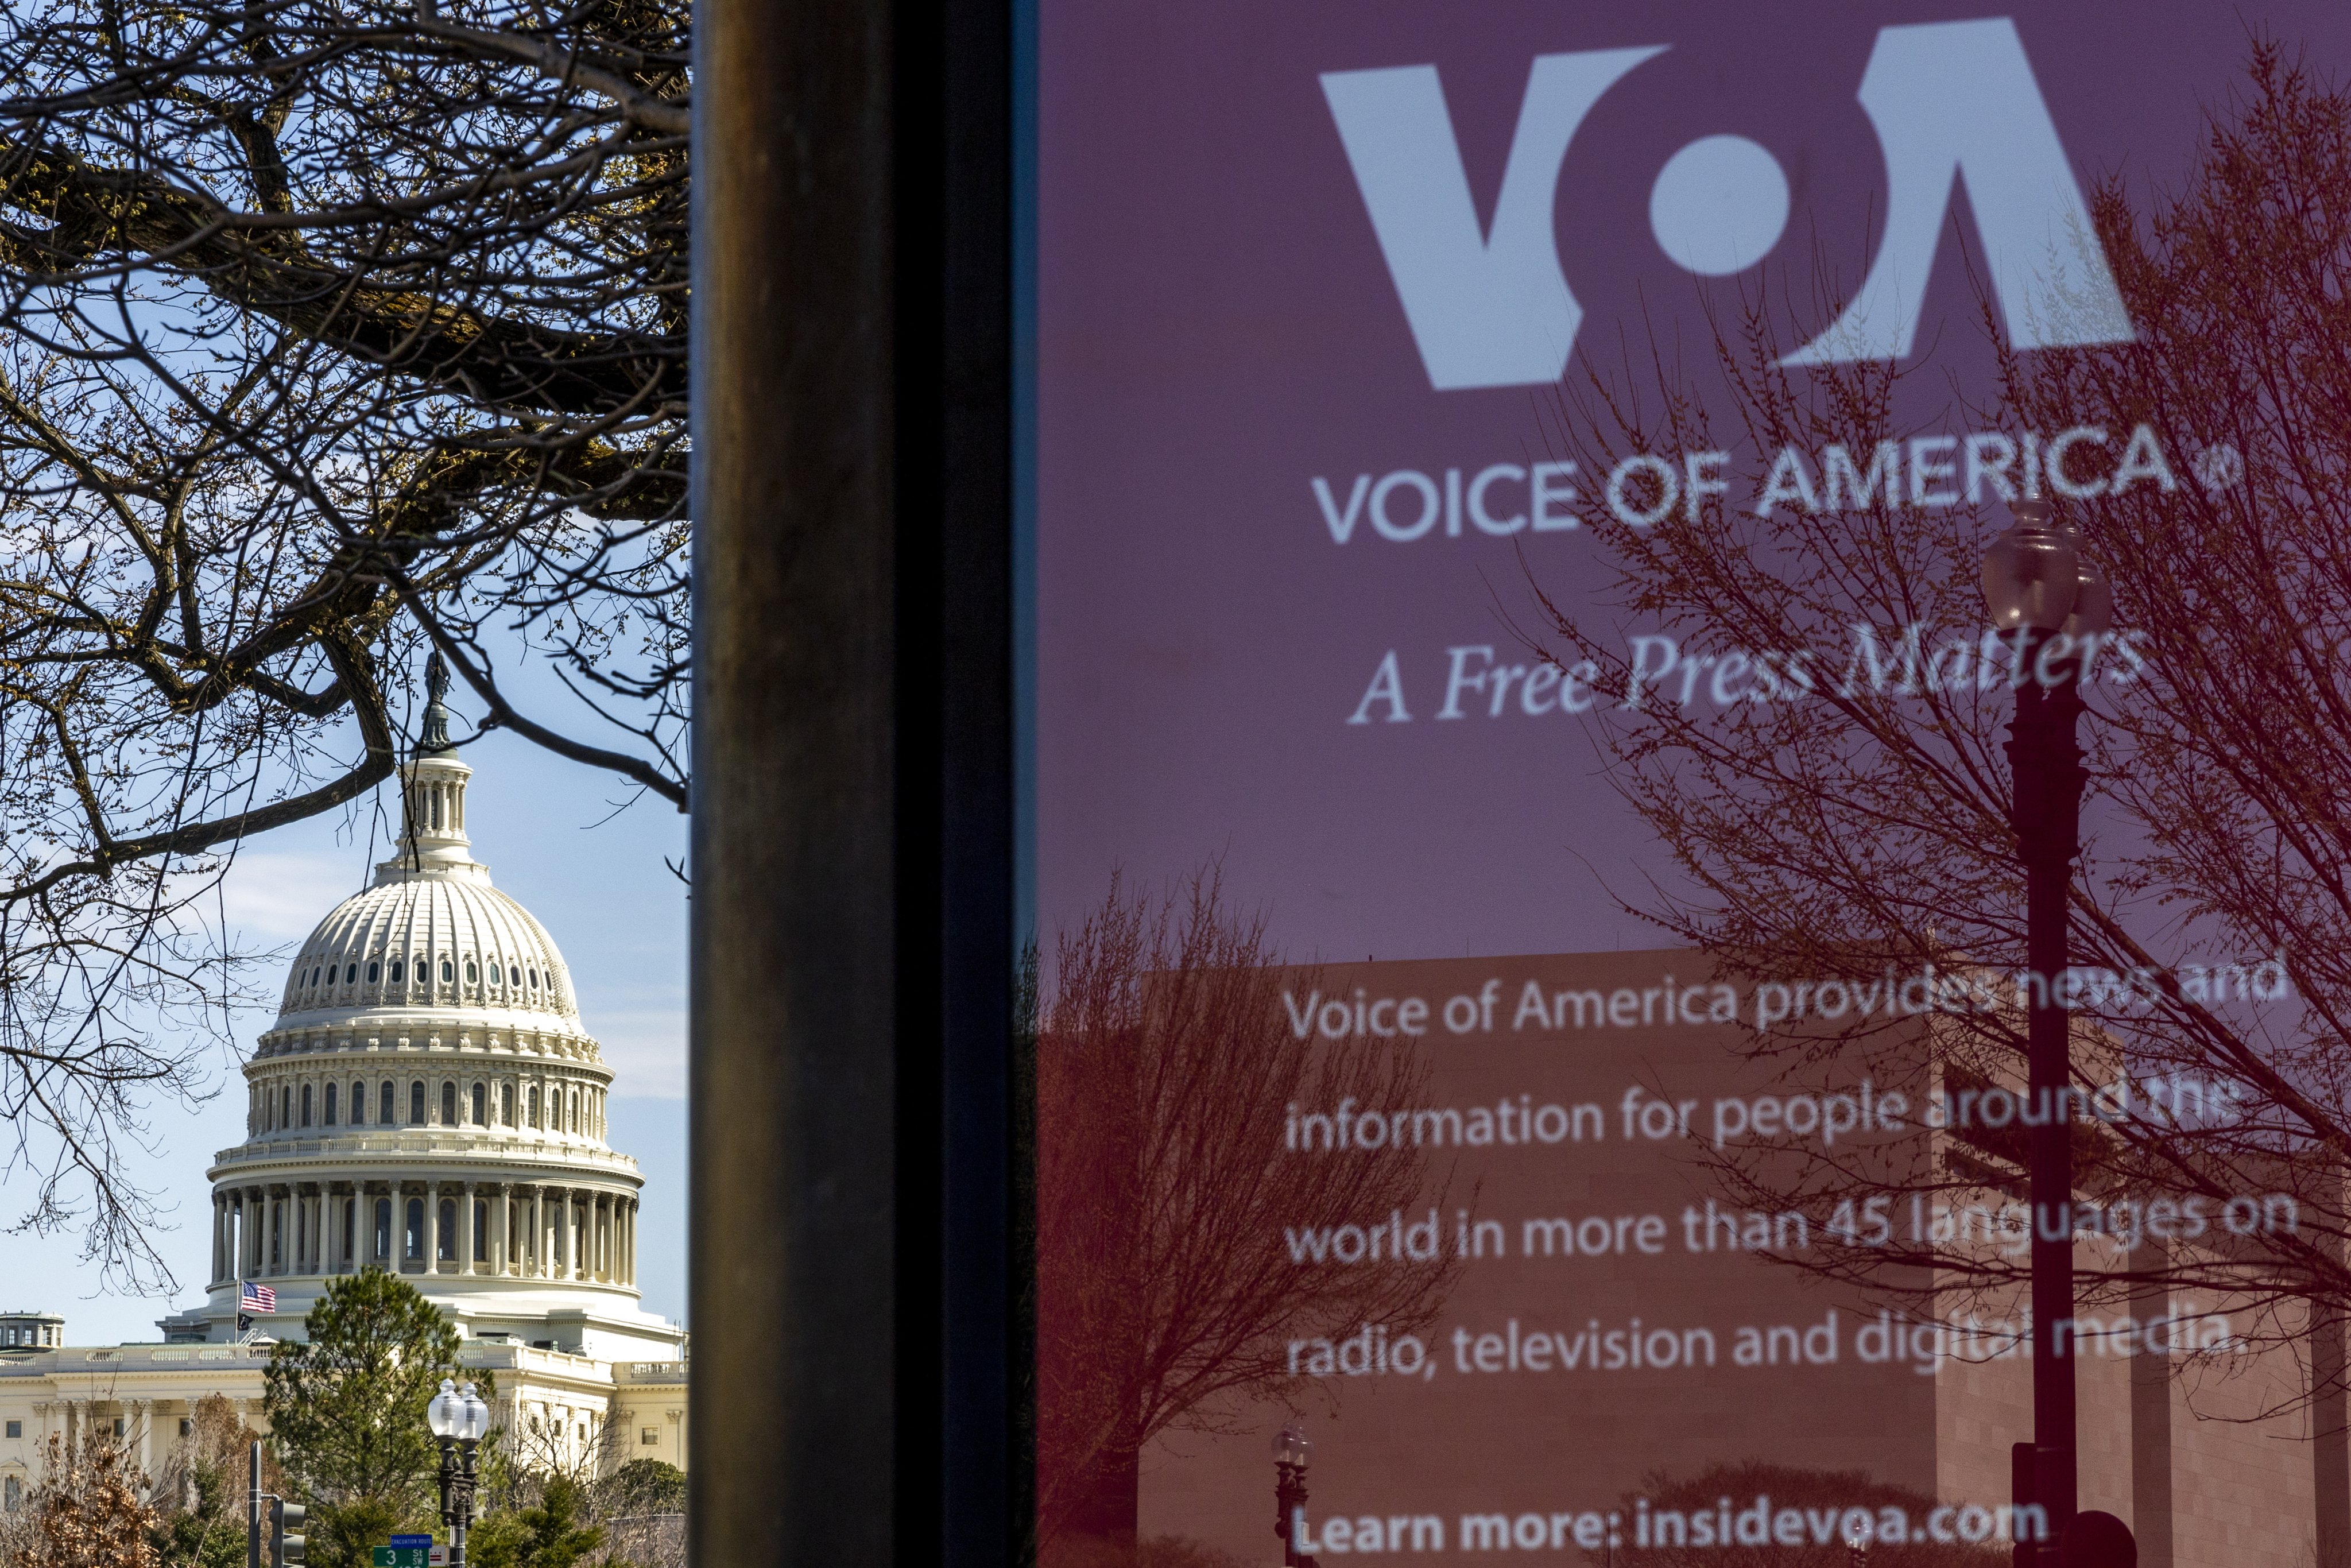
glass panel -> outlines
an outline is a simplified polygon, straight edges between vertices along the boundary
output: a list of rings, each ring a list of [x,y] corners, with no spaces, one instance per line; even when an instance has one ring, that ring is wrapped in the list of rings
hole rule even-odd
[[[2045,5],[2002,15],[1701,4],[1125,7],[1040,0],[1022,789],[1035,1153],[1037,1541],[1043,1563],[1267,1561],[1270,1511],[1287,1560],[1515,1553],[1604,1563],[1979,1562],[2064,1532],[2068,1561],[2103,1561],[2126,1529],[2147,1563],[2324,1558],[2351,1539],[2344,1332],[2351,868],[2340,841],[2351,460],[2341,307],[2351,257],[2351,12],[2318,4]]]

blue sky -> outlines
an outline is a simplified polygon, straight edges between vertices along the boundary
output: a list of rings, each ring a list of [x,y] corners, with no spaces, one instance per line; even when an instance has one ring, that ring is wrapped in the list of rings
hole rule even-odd
[[[617,1073],[611,1110],[613,1145],[638,1159],[646,1177],[640,1235],[640,1282],[646,1309],[683,1322],[685,1312],[685,890],[663,862],[684,862],[687,819],[651,796],[613,813],[632,793],[622,781],[588,770],[505,734],[492,733],[462,752],[475,769],[468,798],[468,832],[495,882],[540,918],[566,958],[587,1026]],[[80,1236],[0,1235],[0,1310],[36,1309],[63,1313],[70,1343],[156,1339],[155,1318],[201,1299],[209,1244],[206,1169],[214,1153],[242,1141],[245,1102],[235,1063],[217,1055],[207,1063],[214,1097],[192,1115],[174,1106],[155,1107],[133,1176],[173,1209],[156,1240],[180,1287],[167,1298],[108,1294],[96,1266],[80,1259]],[[365,884],[372,861],[386,853],[385,825],[397,822],[396,795],[390,784],[355,810],[296,825],[247,845],[231,872],[224,894],[228,919],[252,946],[292,949],[335,904]],[[271,1019],[267,1009],[243,1014],[235,1023],[239,1061]],[[274,963],[256,977],[274,996],[283,977]],[[470,706],[460,692],[452,705],[463,715]],[[0,1216],[15,1217],[0,1192]]]

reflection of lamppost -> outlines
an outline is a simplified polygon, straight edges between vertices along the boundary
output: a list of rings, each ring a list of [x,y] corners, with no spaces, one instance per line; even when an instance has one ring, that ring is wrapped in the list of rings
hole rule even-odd
[[[473,1512],[478,1443],[487,1429],[488,1409],[470,1381],[460,1391],[452,1379],[444,1379],[427,1410],[428,1426],[440,1446],[442,1458],[438,1476],[442,1520],[450,1535],[450,1564],[459,1568],[465,1563],[465,1541]]]
[[[1278,1516],[1275,1533],[1284,1541],[1284,1568],[1316,1568],[1314,1558],[1300,1553],[1292,1526],[1301,1521],[1302,1510],[1309,1498],[1304,1478],[1312,1447],[1299,1425],[1285,1426],[1271,1441],[1277,1472],[1277,1498]]]
[[[2044,1510],[2051,1538],[2061,1532],[2075,1511],[2076,1395],[2068,1327],[2074,1316],[2070,1049],[2067,1016],[2053,993],[2067,964],[2068,908],[2085,774],[2075,727],[2083,705],[2077,685],[2090,638],[2108,630],[2112,592],[2081,552],[2078,533],[2052,524],[2050,504],[2035,500],[2015,503],[2016,524],[1986,550],[1982,566],[1983,592],[1995,626],[2016,636],[2010,668],[2017,706],[2007,747],[2013,777],[2012,824],[2026,873],[2029,1094],[2042,1114],[2029,1133],[2034,1465],[2032,1500]]]

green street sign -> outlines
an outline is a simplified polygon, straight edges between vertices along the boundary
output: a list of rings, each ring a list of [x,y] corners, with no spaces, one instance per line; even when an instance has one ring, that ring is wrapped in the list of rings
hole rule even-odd
[[[428,1568],[429,1548],[377,1546],[372,1549],[372,1568]]]

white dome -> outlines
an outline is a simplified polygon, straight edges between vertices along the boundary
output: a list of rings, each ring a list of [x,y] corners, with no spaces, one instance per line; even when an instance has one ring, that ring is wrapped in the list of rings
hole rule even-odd
[[[527,909],[489,883],[486,867],[411,869],[396,860],[378,868],[375,884],[346,900],[328,915],[300,948],[284,991],[277,1028],[307,1024],[318,1014],[381,1008],[431,1008],[436,1012],[529,1014],[577,1029],[579,1015],[563,960],[549,933]]]
[[[425,1009],[461,1025],[478,1021],[511,1030],[553,1029],[585,1039],[562,958],[548,931],[521,904],[492,885],[488,867],[473,859],[465,826],[465,791],[471,769],[451,755],[427,753],[403,769],[403,831],[392,858],[376,865],[371,885],[331,910],[306,940],[289,973],[273,1031],[350,1020],[373,1011]]]

